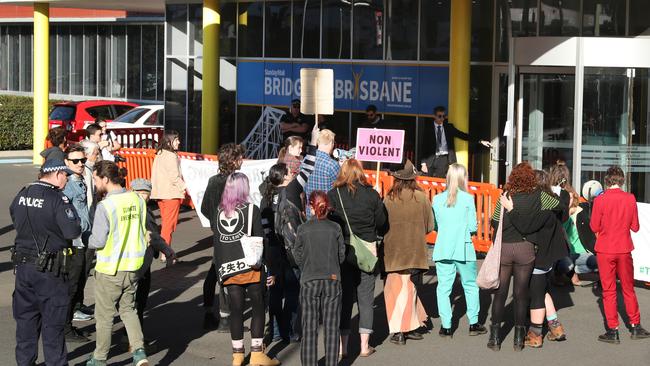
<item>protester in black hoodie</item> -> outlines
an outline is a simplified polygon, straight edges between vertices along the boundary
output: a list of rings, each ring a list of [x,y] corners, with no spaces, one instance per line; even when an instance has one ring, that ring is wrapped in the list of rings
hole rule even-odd
[[[57,127],[50,130],[49,131],[46,139],[52,144],[52,147],[43,150],[40,154],[46,161],[52,159],[57,159],[63,161],[65,157],[64,150],[66,146],[67,142],[66,136],[67,132],[63,127]]]

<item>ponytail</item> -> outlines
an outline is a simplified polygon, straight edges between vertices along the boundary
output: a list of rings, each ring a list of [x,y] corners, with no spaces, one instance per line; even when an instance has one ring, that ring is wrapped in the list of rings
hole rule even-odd
[[[284,159],[286,155],[287,151],[287,147],[285,146],[284,146],[279,150],[278,157],[278,158],[277,162],[279,163],[283,162]]]
[[[299,136],[290,136],[284,140],[282,147],[279,152],[278,157],[278,162],[282,162],[284,159],[287,153],[290,146],[297,146],[298,144],[302,145],[305,141]]]
[[[309,201],[310,206],[313,210],[315,215],[318,220],[322,220],[326,218],[330,210],[328,197],[326,193],[322,191],[315,191],[310,194]]]

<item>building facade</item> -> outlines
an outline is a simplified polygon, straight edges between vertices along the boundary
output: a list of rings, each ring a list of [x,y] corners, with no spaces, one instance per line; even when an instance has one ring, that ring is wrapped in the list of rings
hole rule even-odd
[[[559,160],[566,161],[573,174],[573,185],[578,186],[590,179],[601,179],[608,165],[619,164],[629,173],[628,185],[640,201],[650,202],[649,160],[650,81],[650,2],[643,0],[472,0],[469,133],[475,138],[491,139],[496,147],[492,150],[469,144],[471,179],[501,184],[512,165],[526,159],[537,168],[545,168]],[[335,70],[335,114],[325,118],[341,146],[353,146],[367,105],[375,104],[384,117],[383,127],[406,130],[406,156],[419,163],[423,148],[433,138],[428,135],[434,106],[448,106],[451,1],[403,0],[270,0],[262,1],[222,1],[220,5],[219,45],[220,67],[219,125],[221,142],[244,142],[268,108],[287,109],[291,99],[299,96],[299,70],[303,67],[327,67]],[[166,126],[181,131],[187,151],[201,150],[202,69],[203,61],[203,3],[199,1],[166,1],[157,14],[126,14],[102,21],[59,18],[53,21],[50,64],[52,98],[107,97],[140,101],[165,101]],[[0,91],[29,93],[30,81],[30,22],[18,17],[9,22],[0,20]]]

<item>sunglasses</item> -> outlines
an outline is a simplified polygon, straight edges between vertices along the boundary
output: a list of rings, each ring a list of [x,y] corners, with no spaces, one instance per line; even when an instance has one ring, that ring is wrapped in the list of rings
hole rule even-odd
[[[440,114],[436,115],[436,118],[443,118],[446,116],[443,114]]]
[[[79,159],[66,159],[72,162],[74,164],[79,164],[81,162],[83,164],[85,164],[87,162],[87,158],[83,158]]]

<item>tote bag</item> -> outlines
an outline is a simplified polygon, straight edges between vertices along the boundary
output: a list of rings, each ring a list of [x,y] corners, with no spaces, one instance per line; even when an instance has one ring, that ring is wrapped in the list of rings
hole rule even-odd
[[[494,242],[491,248],[490,248],[480,269],[476,280],[477,284],[480,288],[485,290],[496,289],[499,287],[499,277],[501,253],[503,222],[504,210],[503,205],[501,205],[498,228]]]
[[[255,236],[251,236],[252,232],[253,204],[250,204],[248,208],[248,225],[247,234],[240,238],[241,245],[244,255],[244,260],[248,266],[256,269],[261,266],[263,251],[263,237]]]
[[[353,233],[340,195],[339,189],[337,187],[337,192],[348,227],[350,236],[350,245],[354,251],[357,266],[360,270],[368,273],[372,273],[376,266],[378,260],[376,254],[377,251],[376,246],[376,242],[372,242],[366,241],[360,238]]]

